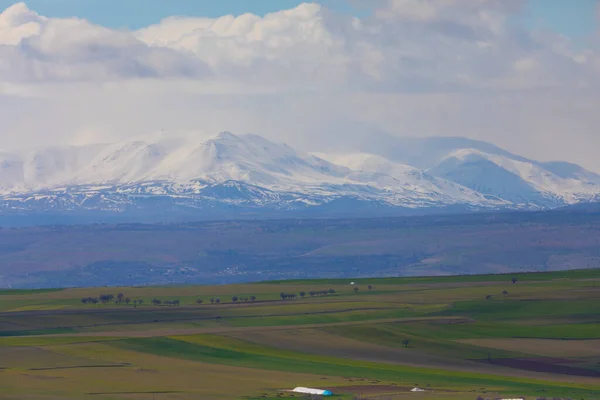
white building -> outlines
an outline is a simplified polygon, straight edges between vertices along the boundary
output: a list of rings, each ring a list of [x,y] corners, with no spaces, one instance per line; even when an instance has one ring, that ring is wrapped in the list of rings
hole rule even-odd
[[[327,390],[315,389],[303,387],[298,387],[294,389],[293,388],[292,392],[300,393],[317,395],[324,396],[332,396],[333,394],[332,392]]]

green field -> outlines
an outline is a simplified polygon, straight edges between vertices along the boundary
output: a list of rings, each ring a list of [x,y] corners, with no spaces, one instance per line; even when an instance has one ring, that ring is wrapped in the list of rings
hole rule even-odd
[[[506,397],[600,399],[600,269],[539,274],[420,278],[358,279],[353,286],[349,280],[311,280],[270,282],[241,285],[104,288],[27,291],[0,291],[0,399],[268,399],[298,397],[287,391],[297,385],[330,389],[341,399],[466,399]],[[114,297],[97,303],[81,302],[84,298],[100,299],[103,294]],[[426,389],[422,394],[409,392],[416,386]]]

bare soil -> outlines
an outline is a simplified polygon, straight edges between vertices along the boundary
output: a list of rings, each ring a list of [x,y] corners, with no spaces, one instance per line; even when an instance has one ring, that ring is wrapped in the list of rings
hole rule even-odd
[[[459,342],[479,346],[499,349],[518,352],[540,356],[556,358],[557,360],[572,357],[583,357],[600,356],[600,340],[596,339],[576,340],[542,339],[527,339],[509,338],[505,339],[495,338],[485,338],[483,339],[473,339],[459,340]],[[548,361],[555,364],[563,362]]]
[[[545,358],[535,359],[530,358],[528,359],[506,358],[502,359],[480,360],[480,362],[512,368],[522,370],[539,372],[555,374],[575,376],[600,378],[600,372],[592,370],[564,365],[564,360],[560,360],[562,364],[555,364]]]

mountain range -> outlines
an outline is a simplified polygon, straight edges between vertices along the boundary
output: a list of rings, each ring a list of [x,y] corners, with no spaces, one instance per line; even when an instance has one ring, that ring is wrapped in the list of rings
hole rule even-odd
[[[161,136],[126,142],[77,146],[48,147],[22,151],[0,152],[0,223],[28,223],[123,220],[147,222],[251,216],[318,215],[398,215],[463,210],[540,210],[596,201],[600,198],[600,175],[567,162],[539,162],[516,155],[488,143],[462,138],[401,138],[384,134],[340,146],[333,152],[324,151],[309,153],[252,134],[240,135],[224,132],[211,137],[193,133],[167,137]]]

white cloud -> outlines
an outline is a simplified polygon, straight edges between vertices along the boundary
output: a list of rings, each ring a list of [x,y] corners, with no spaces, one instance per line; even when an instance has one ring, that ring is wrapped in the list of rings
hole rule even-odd
[[[34,12],[30,11],[24,3],[18,3],[4,11],[0,16],[0,45],[18,45],[24,39],[34,36],[40,35],[42,24],[47,20]]]
[[[142,77],[173,76],[201,77],[208,73],[208,69],[201,61],[181,54],[175,50],[150,47],[136,39],[130,32],[121,32],[98,26],[77,18],[63,19],[49,19],[38,15],[29,9],[21,2],[0,13],[0,80],[7,82],[26,82],[105,80]]]
[[[596,156],[578,160],[576,154],[586,155],[591,143],[600,145],[596,136],[600,58],[596,49],[577,50],[568,39],[553,33],[530,32],[511,22],[511,16],[520,11],[522,0],[372,0],[378,6],[372,16],[360,18],[337,14],[313,2],[262,17],[250,14],[212,18],[170,17],[155,25],[133,32],[104,28],[76,18],[63,19],[45,18],[20,3],[0,13],[0,118],[4,122],[0,142],[5,147],[41,144],[111,140],[164,128],[171,131],[186,129],[252,131],[307,146],[323,141],[343,140],[344,136],[370,129],[384,129],[396,134],[414,134],[469,136],[498,143],[522,154],[545,158],[566,158],[600,169]]]
[[[463,90],[487,88],[501,89],[512,88],[517,81],[527,89],[527,82],[515,80],[527,59],[529,65],[568,64],[572,74],[588,76],[591,67],[586,58],[573,52],[559,35],[539,37],[509,25],[507,21],[510,13],[518,9],[519,0],[389,0],[382,3],[374,17],[359,19],[335,14],[315,3],[302,4],[296,8],[259,17],[255,15],[225,16],[216,19],[170,17],[156,25],[134,32],[110,30],[79,19],[50,19],[39,16],[22,4],[17,4],[0,14],[0,49],[3,61],[0,65],[0,79],[7,81],[87,80],[104,81],[117,79],[189,77],[199,79],[208,75],[214,80],[246,83],[252,81],[261,86],[276,86],[283,90],[300,88],[345,90],[428,91]],[[548,85],[569,77],[547,68],[543,75],[548,81],[533,80],[529,86]]]

